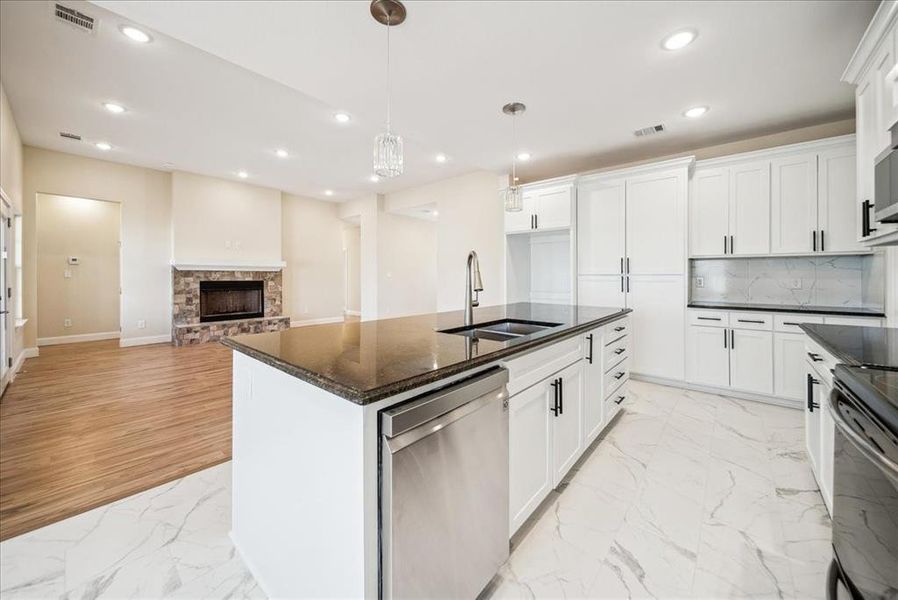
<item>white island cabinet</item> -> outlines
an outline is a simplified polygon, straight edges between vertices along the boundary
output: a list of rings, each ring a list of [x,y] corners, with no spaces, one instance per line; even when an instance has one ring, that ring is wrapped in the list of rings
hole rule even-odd
[[[627,397],[629,312],[625,309],[523,303],[475,309],[475,323],[527,321],[548,324],[548,329],[522,337],[483,334],[457,335],[463,313],[455,312],[375,321],[320,325],[224,340],[233,350],[233,543],[267,596],[281,598],[318,597],[391,598],[391,585],[407,590],[434,587],[435,576],[454,586],[454,574],[473,571],[465,561],[483,557],[480,546],[503,549],[476,563],[476,586],[485,585],[507,557],[507,540],[561,482]],[[448,526],[454,531],[453,545],[467,549],[464,562],[456,550],[443,557],[448,541],[434,545]],[[456,506],[481,507],[477,522],[456,522]],[[425,470],[415,467],[443,442],[449,451]],[[437,570],[422,578],[395,574],[404,566],[417,572],[420,565]],[[403,518],[419,518],[423,509],[433,525],[409,527]],[[459,402],[445,412],[436,400],[452,396]],[[412,536],[414,543],[402,547],[389,541]],[[421,420],[397,425],[412,412]],[[490,456],[477,458],[478,441]],[[411,449],[398,463],[396,452]],[[406,473],[402,483],[390,473]],[[472,414],[489,416],[465,421]],[[495,504],[497,494],[508,496]],[[454,443],[465,447],[453,452]]]

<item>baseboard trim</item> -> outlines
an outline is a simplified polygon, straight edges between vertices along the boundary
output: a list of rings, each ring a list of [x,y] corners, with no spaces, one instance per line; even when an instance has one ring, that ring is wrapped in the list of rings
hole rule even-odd
[[[31,358],[35,358],[39,356],[39,349],[35,346],[30,348],[24,348],[17,356],[10,371],[10,383],[14,380],[17,374],[21,369],[26,359]]]
[[[164,334],[162,335],[150,336],[131,338],[121,338],[119,345],[121,347],[127,347],[163,343],[171,343],[171,334]]]
[[[337,317],[330,317],[304,320],[298,321],[291,319],[290,327],[300,327],[320,324],[339,323],[344,321],[344,317],[339,316]]]
[[[114,339],[120,338],[120,331],[113,331],[111,332],[104,332],[85,334],[79,334],[51,337],[37,338],[37,346],[45,346],[95,341]]]
[[[691,383],[684,381],[635,373],[631,373],[631,379],[651,383],[712,394],[730,397],[801,410],[803,405],[800,400],[789,399],[746,392],[730,389]]]
[[[351,310],[348,309],[344,310],[345,315],[354,316],[361,316],[361,311],[357,310]]]

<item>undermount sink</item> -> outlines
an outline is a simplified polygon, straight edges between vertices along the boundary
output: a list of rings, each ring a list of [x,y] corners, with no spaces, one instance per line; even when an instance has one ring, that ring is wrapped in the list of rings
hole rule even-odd
[[[505,319],[505,320],[476,324],[469,326],[441,330],[437,332],[458,335],[481,339],[488,339],[496,341],[507,341],[531,335],[561,325],[557,323],[521,320],[517,319]]]

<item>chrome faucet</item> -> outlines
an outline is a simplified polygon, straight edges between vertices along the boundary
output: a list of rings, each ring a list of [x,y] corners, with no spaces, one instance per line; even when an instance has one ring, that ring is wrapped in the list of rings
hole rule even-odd
[[[483,291],[483,286],[480,273],[478,256],[475,250],[471,250],[468,255],[466,266],[466,287],[464,325],[469,326],[473,324],[473,308],[479,306],[479,292]]]

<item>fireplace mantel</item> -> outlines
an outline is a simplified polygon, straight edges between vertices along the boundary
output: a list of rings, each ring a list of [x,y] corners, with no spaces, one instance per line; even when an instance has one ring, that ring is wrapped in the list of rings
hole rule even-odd
[[[180,271],[246,271],[267,272],[282,271],[286,266],[286,261],[264,262],[238,262],[240,261],[225,263],[199,262],[186,262],[172,261],[172,267]]]

